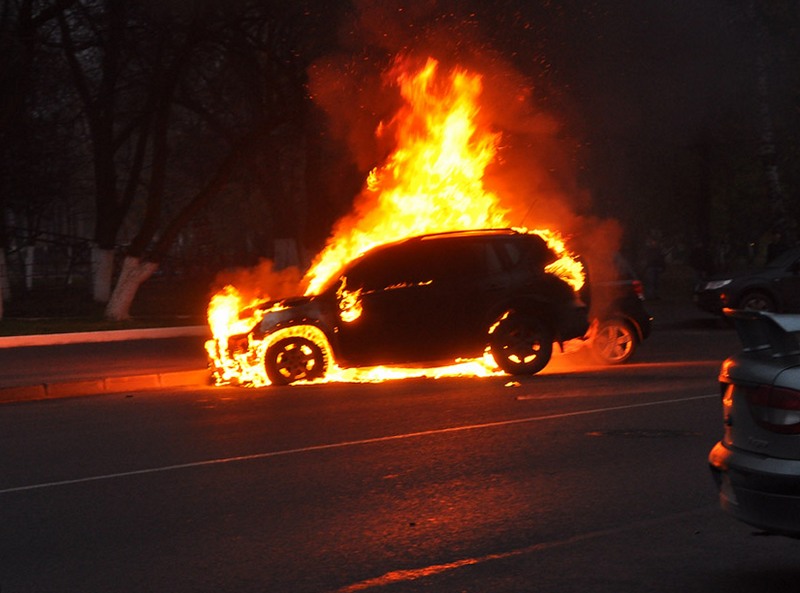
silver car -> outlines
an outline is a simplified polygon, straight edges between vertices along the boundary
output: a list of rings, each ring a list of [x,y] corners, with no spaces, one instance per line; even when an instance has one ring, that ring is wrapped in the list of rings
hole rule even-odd
[[[800,537],[800,339],[800,315],[775,314],[759,311],[726,309],[725,314],[733,320],[743,346],[742,351],[724,361],[719,376],[721,389],[724,432],[723,438],[711,451],[709,457],[710,468],[718,488],[722,508],[739,520],[771,533]]]

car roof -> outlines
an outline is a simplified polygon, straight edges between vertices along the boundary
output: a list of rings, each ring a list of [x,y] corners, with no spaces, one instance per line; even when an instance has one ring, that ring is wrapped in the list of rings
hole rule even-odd
[[[428,234],[410,238],[412,239],[425,240],[440,238],[453,237],[493,236],[501,235],[503,236],[524,234],[517,230],[509,228],[501,229],[484,229],[458,230]]]
[[[490,229],[477,229],[448,231],[412,236],[389,242],[376,245],[360,255],[358,259],[367,254],[374,253],[402,245],[419,242],[434,240],[442,240],[452,238],[488,237],[511,236],[523,236],[532,234],[509,228],[494,228]]]

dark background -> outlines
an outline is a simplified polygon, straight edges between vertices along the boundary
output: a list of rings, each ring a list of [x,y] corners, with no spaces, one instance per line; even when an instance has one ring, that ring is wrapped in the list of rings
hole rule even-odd
[[[504,136],[503,161],[487,174],[487,185],[521,194],[529,202],[521,221],[532,227],[558,204],[556,225],[577,236],[618,222],[620,247],[640,270],[648,237],[659,242],[670,263],[688,263],[691,248],[702,241],[717,271],[759,263],[777,228],[794,240],[798,213],[800,2],[738,0],[481,2],[324,1],[142,2],[130,7],[116,0],[54,1],[6,0],[0,14],[2,94],[0,129],[0,207],[3,213],[0,241],[5,249],[12,294],[29,294],[38,287],[85,286],[94,244],[160,260],[159,278],[209,285],[220,270],[256,264],[261,258],[279,259],[281,240],[297,246],[301,268],[322,246],[336,220],[351,210],[369,169],[383,161],[389,149],[374,138],[375,127],[397,108],[396,90],[385,85],[384,72],[398,55],[436,56],[445,68],[458,64],[484,74],[486,110]],[[120,140],[106,144],[116,196],[98,185],[98,135],[89,123],[104,120]],[[36,246],[36,287],[24,286],[24,246]],[[135,168],[137,130],[151,134],[138,177]],[[88,102],[69,63],[70,52],[82,64]],[[213,197],[196,203],[192,200],[211,185]],[[130,206],[121,202],[131,187]]]

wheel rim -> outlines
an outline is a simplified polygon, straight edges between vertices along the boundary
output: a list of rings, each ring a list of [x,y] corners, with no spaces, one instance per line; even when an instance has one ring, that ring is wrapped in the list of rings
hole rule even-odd
[[[512,374],[535,374],[544,368],[549,361],[552,349],[552,341],[546,328],[537,320],[511,317],[501,321],[499,325],[492,333],[490,344],[491,351],[497,365],[506,372]]]
[[[287,342],[276,354],[274,361],[276,372],[288,382],[315,377],[321,372],[321,358],[318,349],[312,344],[304,340]]]
[[[743,308],[752,310],[765,311],[770,311],[772,307],[771,308],[771,303],[766,296],[758,294],[760,295],[753,295],[749,297],[745,300]]]
[[[533,363],[541,354],[542,350],[542,341],[537,332],[530,328],[526,327],[520,327],[508,332],[505,336],[501,351],[505,359],[515,364],[521,366]]]
[[[598,353],[603,359],[613,362],[624,360],[629,356],[635,344],[633,335],[628,328],[615,324],[609,324],[602,327],[595,338],[595,346]]]

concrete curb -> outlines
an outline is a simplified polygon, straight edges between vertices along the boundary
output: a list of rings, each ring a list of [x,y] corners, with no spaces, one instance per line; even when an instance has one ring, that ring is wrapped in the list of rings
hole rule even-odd
[[[114,376],[105,378],[68,380],[57,382],[5,387],[0,387],[0,404],[7,403],[31,401],[104,394],[121,393],[128,391],[137,391],[166,388],[207,386],[211,384],[211,373],[209,369],[197,370],[179,371],[123,376]]]
[[[0,337],[0,348],[59,345],[81,343],[91,343],[149,339],[155,339],[179,337],[211,337],[209,326],[197,326],[173,327],[87,332],[80,332]]]
[[[166,388],[207,386],[211,384],[211,372],[207,369],[200,370],[185,370],[134,375],[121,375],[96,378],[67,379],[24,385],[0,386],[0,404],[61,398]],[[204,325],[89,332],[81,332],[0,337],[0,348],[10,348],[92,343],[185,337],[211,337],[209,327]]]

